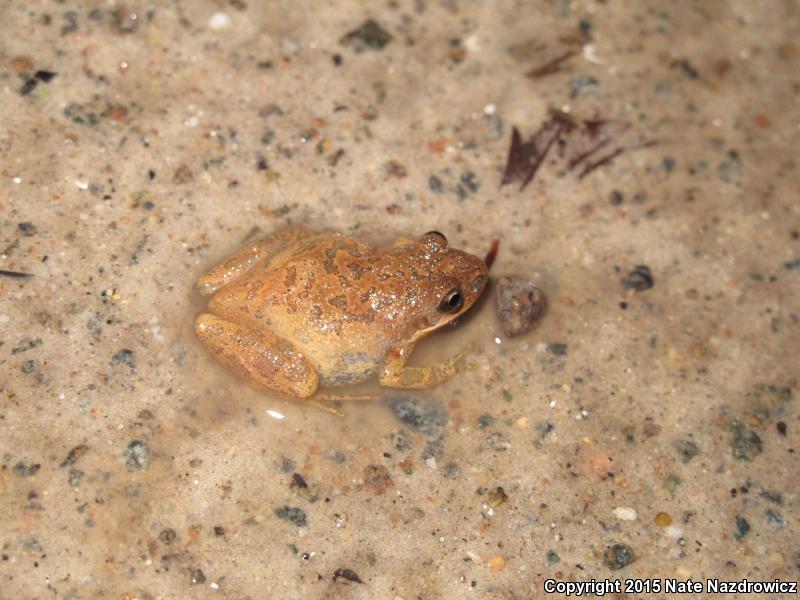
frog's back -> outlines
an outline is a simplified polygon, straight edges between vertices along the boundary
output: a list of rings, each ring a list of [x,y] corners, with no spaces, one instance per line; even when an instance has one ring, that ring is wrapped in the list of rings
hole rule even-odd
[[[344,384],[367,379],[374,373],[389,344],[386,338],[376,333],[374,324],[375,312],[370,305],[368,295],[360,284],[362,274],[375,259],[373,251],[366,243],[334,233],[324,233],[309,237],[281,251],[237,282],[221,290],[211,301],[215,313],[221,316],[234,312],[238,320],[247,322],[255,329],[266,328],[290,342],[311,361],[322,381],[329,384]]]

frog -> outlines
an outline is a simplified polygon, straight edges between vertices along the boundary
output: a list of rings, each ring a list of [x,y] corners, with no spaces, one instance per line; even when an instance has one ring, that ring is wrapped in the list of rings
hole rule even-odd
[[[417,239],[401,237],[388,246],[376,247],[360,239],[335,232],[319,232],[303,227],[286,227],[245,245],[196,280],[198,292],[209,298],[208,309],[196,318],[194,330],[199,340],[216,359],[255,385],[299,399],[310,399],[321,386],[342,386],[361,382],[377,377],[380,386],[405,389],[427,389],[444,381],[464,367],[466,357],[475,349],[471,346],[434,365],[418,367],[406,364],[415,344],[433,332],[451,324],[474,305],[488,283],[488,268],[481,258],[450,247],[447,238],[438,231],[429,231]]]

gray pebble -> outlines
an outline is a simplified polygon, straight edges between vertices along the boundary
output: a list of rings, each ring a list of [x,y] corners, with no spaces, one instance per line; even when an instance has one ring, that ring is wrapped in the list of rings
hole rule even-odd
[[[534,283],[519,276],[504,276],[497,281],[496,290],[496,297],[497,313],[504,333],[510,337],[517,336],[529,331],[542,316],[546,306],[546,299],[542,290],[534,285]]]

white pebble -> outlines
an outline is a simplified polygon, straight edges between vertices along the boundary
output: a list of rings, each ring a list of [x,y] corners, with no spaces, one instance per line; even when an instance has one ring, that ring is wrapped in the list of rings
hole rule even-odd
[[[626,521],[631,521],[636,520],[637,516],[637,512],[633,508],[629,507],[618,507],[613,510],[613,513],[618,519]]]
[[[209,20],[208,24],[211,29],[216,30],[221,30],[226,28],[231,25],[231,20],[230,16],[226,13],[220,11],[213,14]]]
[[[664,531],[665,536],[672,539],[677,539],[683,536],[683,529],[677,526],[673,525],[668,527]]]

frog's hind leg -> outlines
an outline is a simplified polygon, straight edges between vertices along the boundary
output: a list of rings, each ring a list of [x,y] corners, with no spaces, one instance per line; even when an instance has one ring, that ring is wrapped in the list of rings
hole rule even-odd
[[[198,279],[197,288],[202,295],[211,295],[226,285],[239,278],[262,260],[274,255],[293,242],[314,235],[314,231],[301,227],[295,227],[281,230],[256,241],[247,244],[224,260]]]
[[[301,398],[308,398],[316,391],[318,384],[318,376],[314,368],[303,355],[294,348],[291,343],[269,331],[254,331],[210,314],[202,314],[196,319],[195,330],[200,340],[218,360],[245,377],[265,387]]]

